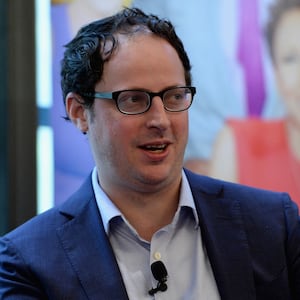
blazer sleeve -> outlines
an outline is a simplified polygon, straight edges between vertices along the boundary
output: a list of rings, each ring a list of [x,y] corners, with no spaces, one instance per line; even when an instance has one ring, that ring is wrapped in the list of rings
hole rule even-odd
[[[284,203],[285,217],[287,229],[287,245],[286,249],[287,255],[287,261],[289,268],[290,283],[291,287],[292,295],[292,299],[300,299],[300,220],[297,205],[288,198]]]
[[[10,240],[6,238],[1,238],[0,241],[0,299],[6,299],[39,300],[48,298],[43,294],[42,290],[39,286],[38,280],[33,276],[23,260],[21,255],[16,249]]]

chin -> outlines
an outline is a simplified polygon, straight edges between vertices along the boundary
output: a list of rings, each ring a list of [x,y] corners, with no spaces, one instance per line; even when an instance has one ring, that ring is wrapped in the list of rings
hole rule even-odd
[[[141,175],[143,178],[145,183],[147,183],[153,185],[161,184],[164,182],[172,180],[172,178],[176,178],[173,176],[176,174],[174,169],[175,168],[171,167],[154,166],[149,168],[147,166],[143,171],[142,169]]]

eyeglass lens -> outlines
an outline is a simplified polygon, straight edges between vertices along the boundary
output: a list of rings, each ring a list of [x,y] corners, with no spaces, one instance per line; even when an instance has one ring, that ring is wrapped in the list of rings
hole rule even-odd
[[[133,114],[140,113],[144,112],[149,109],[153,95],[149,93],[142,91],[135,91],[122,91],[117,98],[117,102],[119,110],[125,113]],[[167,90],[163,93],[163,99],[164,106],[166,110],[175,112],[180,111],[187,109],[190,105],[192,100],[192,93],[190,89],[186,87],[180,87]]]

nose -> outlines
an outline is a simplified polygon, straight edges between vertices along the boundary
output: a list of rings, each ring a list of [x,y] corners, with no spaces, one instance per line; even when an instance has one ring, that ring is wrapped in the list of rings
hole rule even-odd
[[[158,96],[154,96],[156,97],[153,97],[151,106],[149,110],[145,113],[147,116],[147,127],[150,128],[158,128],[161,130],[165,130],[170,125],[169,114],[164,108],[164,105],[162,99]]]

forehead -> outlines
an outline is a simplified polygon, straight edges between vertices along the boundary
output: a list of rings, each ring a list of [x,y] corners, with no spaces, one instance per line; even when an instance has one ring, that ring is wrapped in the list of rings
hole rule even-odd
[[[114,89],[135,88],[149,88],[145,85],[157,85],[171,86],[174,85],[185,84],[184,70],[183,65],[176,51],[169,42],[149,32],[144,32],[128,36],[126,35],[119,35],[116,37],[118,42],[118,47],[108,61],[104,64],[103,83],[114,83]]]
[[[126,62],[130,62],[140,66],[145,65],[150,65],[156,62],[168,64],[169,63],[182,65],[176,50],[168,41],[164,39],[149,32],[139,32],[136,34],[127,36],[123,35],[118,35],[118,46],[112,58],[112,61],[121,60],[126,66]]]
[[[299,31],[300,33],[300,8],[294,9],[289,10],[283,14],[277,25],[277,28],[275,32],[274,45],[275,55],[279,54],[283,51],[299,50],[300,44]]]
[[[279,21],[275,32],[277,37],[283,37],[287,34],[291,35],[295,35],[292,37],[298,37],[299,40],[300,20],[300,7],[298,8],[294,8],[286,11],[282,16]]]

